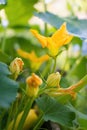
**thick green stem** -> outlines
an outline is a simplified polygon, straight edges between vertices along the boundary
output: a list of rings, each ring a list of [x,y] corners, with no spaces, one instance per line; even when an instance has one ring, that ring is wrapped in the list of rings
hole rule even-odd
[[[50,74],[50,69],[52,61],[50,60],[49,60],[46,65],[44,70],[42,72],[42,76],[43,78],[47,75],[48,71]]]
[[[1,48],[2,52],[6,51],[5,50],[6,38],[6,27],[4,30],[4,35]]]
[[[6,129],[7,130],[8,128],[9,122],[10,122],[13,111],[14,103],[12,103],[11,109],[9,111],[9,115],[7,120]]]
[[[15,128],[15,125],[18,114],[23,106],[23,103],[25,99],[25,96],[24,96],[21,102],[20,103],[20,104],[16,112],[13,125],[12,130],[16,129]]]
[[[54,63],[52,71],[52,74],[55,70],[56,66],[56,56],[54,59]]]
[[[44,33],[46,37],[47,35],[47,23],[44,23]]]
[[[43,113],[41,111],[41,115],[40,115],[37,123],[33,129],[34,130],[38,130],[40,128],[44,121],[43,117]]]
[[[44,23],[44,35],[47,36],[47,23]],[[47,10],[47,3],[46,5],[45,0],[43,0],[44,10],[45,13]]]
[[[30,97],[26,106],[25,106],[23,114],[18,126],[17,130],[22,130],[23,128],[24,123],[29,112],[33,103],[34,99],[33,96],[31,99]]]

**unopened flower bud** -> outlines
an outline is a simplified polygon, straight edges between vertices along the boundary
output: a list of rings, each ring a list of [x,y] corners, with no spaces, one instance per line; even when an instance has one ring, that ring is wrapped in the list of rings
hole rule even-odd
[[[29,97],[33,97],[37,96],[39,89],[39,87],[42,83],[42,79],[40,77],[33,73],[31,77],[30,75],[26,80],[27,86],[26,90],[27,94]]]
[[[24,63],[23,62],[21,58],[15,58],[10,64],[9,68],[12,73],[13,74],[15,79],[16,79],[21,71],[22,71]]]
[[[47,81],[47,86],[51,87],[55,87],[59,86],[59,83],[61,79],[61,76],[59,72],[55,72],[57,73],[53,73],[48,76]]]

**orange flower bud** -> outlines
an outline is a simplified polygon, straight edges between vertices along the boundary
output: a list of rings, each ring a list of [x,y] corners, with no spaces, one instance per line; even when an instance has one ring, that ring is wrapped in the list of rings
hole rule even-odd
[[[16,79],[21,71],[22,71],[24,63],[23,62],[21,58],[15,58],[10,64],[9,68],[12,73],[13,74],[15,79]]]
[[[27,86],[26,91],[28,96],[32,97],[37,95],[39,88],[39,87],[42,83],[42,79],[40,77],[33,73],[31,77],[30,75],[26,80]]]

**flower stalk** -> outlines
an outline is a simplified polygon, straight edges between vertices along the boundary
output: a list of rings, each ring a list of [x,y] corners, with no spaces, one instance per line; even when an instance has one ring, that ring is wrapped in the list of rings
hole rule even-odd
[[[25,106],[23,115],[22,116],[18,126],[17,130],[22,130],[23,128],[24,123],[29,112],[31,108],[35,98],[33,97],[31,98],[29,98],[29,99],[26,106]]]
[[[57,58],[55,57],[53,58],[54,62],[53,69],[52,68],[52,73],[55,72],[56,66],[57,59],[56,61]]]
[[[34,130],[38,130],[40,128],[44,121],[43,117],[43,113],[42,111],[38,119],[37,123],[33,129]]]
[[[4,28],[4,35],[1,48],[2,52],[6,52],[5,51],[6,39],[6,28]]]
[[[46,37],[47,35],[47,23],[44,23],[44,33]],[[47,3],[46,5],[45,0],[43,0],[44,10],[45,13],[47,10]]]

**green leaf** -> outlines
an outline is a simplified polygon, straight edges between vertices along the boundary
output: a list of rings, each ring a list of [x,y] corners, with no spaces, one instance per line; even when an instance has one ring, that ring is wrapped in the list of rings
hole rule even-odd
[[[82,46],[83,42],[84,41],[79,38],[79,37],[75,37],[72,39],[72,43],[73,45],[78,44],[81,48]]]
[[[87,115],[84,114],[80,112],[77,113],[78,117],[78,121],[80,125],[80,127],[85,129],[86,130],[87,128]]]
[[[83,57],[82,57],[76,61],[72,68],[68,73],[67,78],[71,80],[79,80],[87,74],[87,57],[85,56]],[[72,77],[72,78],[71,79],[71,77]]]
[[[5,9],[7,17],[11,26],[16,25],[23,24],[21,25],[28,24],[28,19],[33,15],[33,11],[35,10],[33,6],[38,0],[8,0],[8,1],[7,5]]]
[[[43,51],[40,45],[39,47],[37,43],[36,45],[36,41],[31,41],[32,37],[28,39],[29,38],[26,38],[23,36],[24,34],[21,36],[14,36],[10,38],[7,38],[6,41],[5,51],[6,53],[11,59],[18,56],[19,57],[21,56],[17,55],[17,53],[15,49],[16,44],[17,45],[23,50],[27,52],[31,52],[31,50],[33,50],[37,53],[36,54],[40,55],[39,54],[44,52],[44,49]]]
[[[67,23],[67,27],[69,32],[73,34],[75,36],[77,36],[81,38],[87,38],[87,27],[86,29],[87,25],[87,20],[83,19],[85,20],[80,20],[76,18],[75,19],[65,18],[60,17],[49,12],[45,12],[47,13],[35,13],[36,16],[40,18],[47,23],[50,24],[55,27],[58,28],[65,22]]]
[[[76,115],[77,119],[78,124],[79,122],[79,127],[83,130],[87,130],[87,115],[79,111],[70,104],[69,103],[69,108],[76,113],[77,117]]]
[[[9,78],[9,77],[7,76],[11,74],[9,70],[8,71],[8,66],[5,64],[1,62],[0,63],[0,107],[4,107],[5,108],[9,107],[10,104],[13,100],[14,102],[14,100],[16,97],[18,87],[18,83],[15,81]]]
[[[0,50],[0,61],[7,63],[11,60],[9,56],[8,55],[4,53]]]
[[[44,116],[43,117],[45,121],[51,120],[52,121],[60,124],[64,126],[69,127],[73,126],[73,121],[75,118],[75,113],[67,108],[67,106],[61,104],[56,101],[55,99],[45,95],[46,96],[43,96],[37,99],[36,101],[40,109],[44,112]]]

